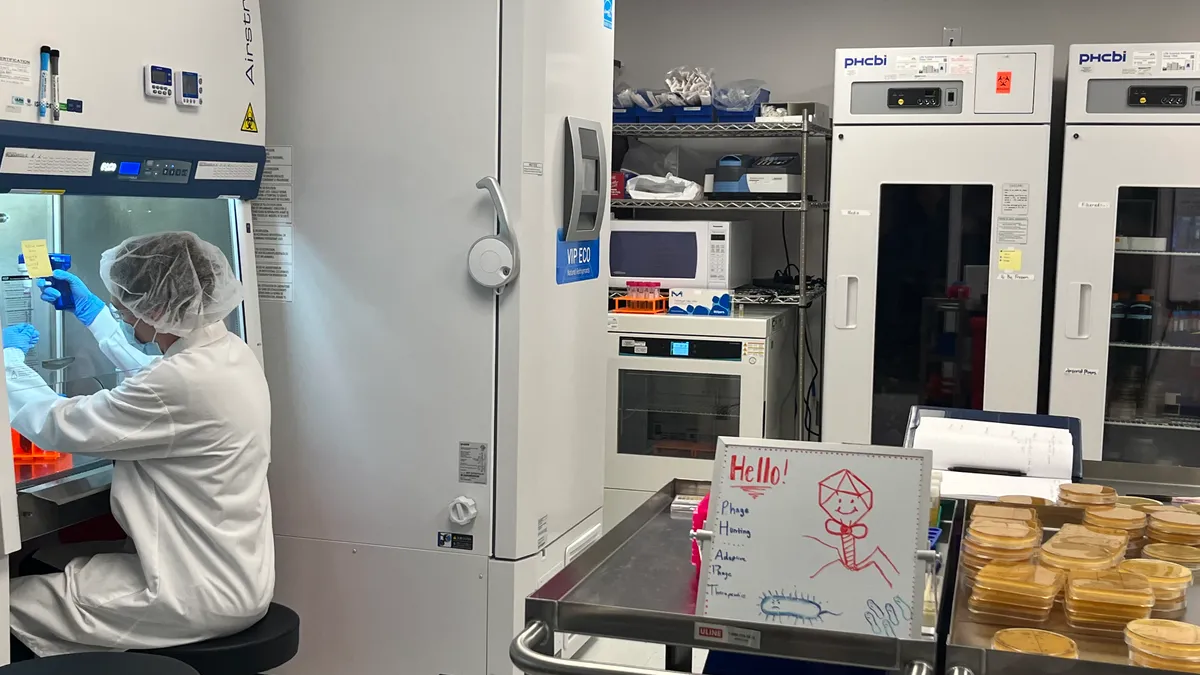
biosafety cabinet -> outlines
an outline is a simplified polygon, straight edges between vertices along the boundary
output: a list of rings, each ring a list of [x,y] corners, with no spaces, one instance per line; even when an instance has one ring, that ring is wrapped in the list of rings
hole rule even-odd
[[[837,51],[827,281],[823,438],[830,441],[901,445],[909,407],[919,404],[1021,412],[1036,410],[1053,57],[1051,46],[840,49]]]
[[[1083,420],[1084,459],[1200,466],[1196,445],[1200,438],[1200,160],[1200,75],[1197,71],[1200,43],[1076,45],[1070,48],[1060,236],[1055,300],[1050,412]]]

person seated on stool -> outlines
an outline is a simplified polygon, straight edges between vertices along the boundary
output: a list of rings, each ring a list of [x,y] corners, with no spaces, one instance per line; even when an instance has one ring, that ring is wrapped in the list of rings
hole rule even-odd
[[[131,238],[102,255],[99,274],[113,301],[111,310],[76,276],[57,270],[54,277],[69,282],[76,316],[93,333],[106,357],[128,374],[115,388],[87,396],[61,398],[24,362],[26,353],[38,340],[37,330],[25,323],[3,329],[3,344],[11,426],[38,446],[114,460],[110,508],[138,552],[101,554],[73,559],[61,573],[13,578],[10,584],[10,614],[15,658],[101,650],[116,651],[166,648],[231,635],[252,626],[266,614],[275,586],[274,549],[267,474],[270,457],[270,398],[263,370],[248,346],[225,328],[224,319],[241,303],[242,289],[222,251],[191,233],[175,232]],[[52,303],[60,293],[41,280],[42,298]]]

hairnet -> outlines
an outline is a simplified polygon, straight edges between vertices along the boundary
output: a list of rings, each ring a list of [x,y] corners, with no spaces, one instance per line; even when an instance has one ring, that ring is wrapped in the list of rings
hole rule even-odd
[[[124,306],[138,319],[163,333],[185,336],[195,330],[223,319],[242,302],[242,289],[222,250],[189,232],[169,232],[130,238],[103,253],[100,262],[100,277],[114,300]]]

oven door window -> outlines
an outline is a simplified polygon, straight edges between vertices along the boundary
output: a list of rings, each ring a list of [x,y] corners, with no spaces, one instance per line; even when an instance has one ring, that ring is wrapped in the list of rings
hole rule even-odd
[[[694,459],[714,459],[718,436],[741,436],[740,417],[740,376],[633,370],[620,370],[619,375],[618,398],[618,453]]]
[[[635,278],[694,279],[698,273],[699,255],[697,236],[694,232],[642,231],[611,231],[610,236],[610,272],[612,277]]]

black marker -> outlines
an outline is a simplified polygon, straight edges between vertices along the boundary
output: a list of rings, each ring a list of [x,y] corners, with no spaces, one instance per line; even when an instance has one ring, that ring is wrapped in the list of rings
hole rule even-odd
[[[50,97],[50,103],[53,122],[58,122],[60,118],[59,91],[59,62],[60,52],[57,48],[50,51],[50,67],[51,81],[50,88],[51,92]]]

